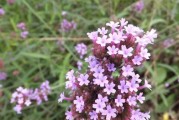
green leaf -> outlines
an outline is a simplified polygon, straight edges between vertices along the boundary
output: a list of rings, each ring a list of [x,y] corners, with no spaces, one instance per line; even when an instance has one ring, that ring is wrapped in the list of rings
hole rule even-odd
[[[166,98],[165,96],[165,101],[162,101],[161,103],[157,105],[155,111],[159,113],[162,113],[168,111],[174,102],[175,100],[175,94],[172,94]],[[167,106],[166,104],[167,102]]]
[[[157,83],[155,84],[160,84],[161,83],[166,79],[167,73],[166,69],[161,67],[156,67],[155,71],[154,69],[154,73],[152,77],[152,78],[154,81],[155,82]]]
[[[165,23],[167,22],[163,19],[159,18],[155,19],[153,19],[150,23],[149,25],[150,27],[156,24],[161,23]]]
[[[37,53],[31,53],[23,52],[20,54],[28,57],[36,58],[49,59],[49,56]]]

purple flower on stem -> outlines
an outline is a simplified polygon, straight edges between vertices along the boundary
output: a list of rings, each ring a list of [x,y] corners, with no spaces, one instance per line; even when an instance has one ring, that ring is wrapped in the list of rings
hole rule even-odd
[[[0,16],[4,15],[5,13],[4,9],[2,8],[0,8]]]
[[[62,30],[64,32],[68,32],[77,28],[75,27],[77,26],[75,22],[73,21],[71,21],[71,22],[65,19],[63,19],[61,23],[61,27],[60,30]]]
[[[24,22],[20,22],[22,23],[17,24],[17,27],[21,30],[26,30],[26,26]]]
[[[65,92],[61,93],[59,98],[58,101],[58,102],[62,102],[65,98],[64,93]]]
[[[3,72],[0,72],[0,80],[6,80],[7,78],[7,73]]]
[[[29,33],[28,31],[22,31],[24,32],[20,32],[22,33],[20,34],[23,39],[27,38],[27,37]]]

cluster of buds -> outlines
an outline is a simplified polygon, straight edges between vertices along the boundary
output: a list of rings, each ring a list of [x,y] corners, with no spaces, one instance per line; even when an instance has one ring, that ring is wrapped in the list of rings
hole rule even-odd
[[[61,27],[60,30],[64,32],[66,32],[76,29],[76,23],[73,21],[68,21],[67,19],[63,19],[61,23]]]
[[[24,22],[22,22],[18,24],[17,27],[20,31],[21,29],[21,33],[20,34],[21,38],[25,39],[25,37],[26,39],[29,33],[27,29],[26,30],[26,26]]]
[[[50,88],[49,83],[50,82],[46,81],[42,83],[40,87],[41,88],[36,88],[35,90],[31,89],[27,89],[22,87],[17,88],[15,92],[12,94],[11,103],[16,103],[16,107],[15,105],[14,110],[15,111],[19,114],[21,114],[22,109],[25,107],[30,105],[34,102],[36,102],[38,105],[42,103],[42,101],[47,101],[48,99],[48,97],[47,97],[50,92]]]
[[[148,44],[152,44],[157,36],[156,31],[153,29],[150,31],[145,32],[140,28],[128,23],[125,19],[121,19],[120,22],[112,22],[105,24],[111,29],[107,29],[104,27],[100,28],[96,31],[87,34],[89,38],[93,41],[93,56],[90,56],[84,60],[89,64],[87,69],[85,73],[75,72],[74,70],[70,70],[67,74],[65,78],[69,80],[66,83],[66,88],[71,90],[69,97],[66,97],[64,93],[61,93],[58,102],[62,102],[64,100],[71,102],[71,105],[65,114],[67,120],[71,120],[75,119],[79,120],[84,119],[98,120],[102,119],[111,120],[148,120],[150,117],[149,112],[143,113],[139,108],[138,103],[142,104],[146,100],[141,91],[145,88],[151,89],[151,85],[145,79],[144,83],[135,69],[136,67],[141,66],[143,62],[149,59],[150,55],[146,47]]]

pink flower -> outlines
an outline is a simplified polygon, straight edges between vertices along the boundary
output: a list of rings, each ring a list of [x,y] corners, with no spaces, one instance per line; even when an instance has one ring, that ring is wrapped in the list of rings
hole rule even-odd
[[[0,72],[0,80],[6,80],[7,78],[7,73],[3,72]]]
[[[124,98],[123,100],[121,95],[117,95],[117,98],[115,100],[116,106],[119,106],[117,107],[121,106],[122,108],[123,104],[124,102],[125,104],[125,100]]]
[[[117,91],[114,89],[115,85],[115,84],[111,82],[111,83],[105,85],[105,87],[104,92],[106,92],[109,96],[112,92],[113,94]]]
[[[98,28],[98,32],[102,35],[103,35],[107,34],[108,30],[105,29],[105,27],[100,28],[102,29]]]
[[[152,86],[149,84],[147,80],[145,80],[145,82],[144,87],[145,87],[151,90]]]
[[[114,64],[110,63],[108,64],[107,65],[108,71],[113,72],[117,69],[115,67]]]
[[[93,76],[96,77],[97,77],[101,74],[102,75],[104,71],[105,70],[101,67],[103,66],[98,66],[98,65],[93,68],[95,69],[91,69],[93,72],[94,70],[94,72]]]
[[[98,36],[98,32],[96,30],[95,32],[87,33],[88,37],[92,40],[94,41],[97,40]]]
[[[23,39],[27,38],[27,37],[29,33],[28,31],[22,31],[24,32],[20,32],[22,33],[20,34]]]
[[[117,48],[113,45],[112,47],[110,46],[107,47],[108,51],[107,53],[110,55],[114,55],[117,54],[117,53],[119,49]]]
[[[4,9],[2,8],[0,8],[0,16],[4,15],[5,13]]]
[[[96,113],[104,112],[103,111],[106,106],[105,103],[101,103],[97,102],[98,103],[93,104],[93,108],[94,108]]]
[[[129,80],[126,84],[129,88],[129,89],[132,93],[133,91],[136,92],[138,91],[139,84],[138,83],[137,84],[135,80],[131,80],[129,83]]]
[[[60,94],[60,99],[59,97],[58,102],[61,102],[65,99],[64,92]]]
[[[134,96],[129,96],[127,100],[128,104],[131,106],[135,106],[137,104],[136,99],[136,97]]]
[[[21,30],[26,30],[26,26],[24,22],[22,22],[18,24],[17,27]]]
[[[138,78],[140,77],[139,74],[134,74],[136,73],[132,74],[132,80],[137,81],[139,84],[142,80]]]
[[[84,64],[80,61],[77,61],[77,64],[78,70],[81,70],[83,65]]]
[[[130,76],[133,75],[133,71],[134,69],[130,66],[132,65],[126,65],[128,66],[123,66],[122,69],[123,73],[122,71],[122,75],[126,77],[126,76]]]
[[[128,23],[129,22],[124,19],[126,18],[122,18],[120,21],[120,23],[122,27],[127,25]]]
[[[118,85],[118,89],[122,92],[120,93],[128,93],[128,86],[126,84],[125,80],[121,80],[120,83],[120,85]]]
[[[143,93],[139,93],[141,94],[137,95],[137,100],[141,103],[143,103],[144,99],[145,101],[145,96],[144,98]]]
[[[65,112],[66,118],[66,120],[74,120],[73,116],[71,111],[67,111]]]
[[[110,26],[114,31],[118,26],[119,28],[119,22],[116,22],[116,23],[112,21],[109,22],[111,23],[106,23],[106,26]]]
[[[89,113],[90,117],[91,120],[97,120],[98,118],[98,116],[96,112],[94,111],[93,111]]]
[[[88,85],[89,84],[89,80],[88,79],[89,75],[87,74],[84,75],[82,74],[81,73],[78,79],[79,83],[80,86],[84,85]]]
[[[100,74],[95,78],[93,79],[94,83],[95,84],[101,86],[99,87],[104,87],[106,83],[107,85],[108,82],[107,77],[102,74]]]
[[[126,58],[132,56],[132,53],[130,53],[134,50],[133,49],[132,47],[128,48],[127,49],[125,45],[122,45],[121,48],[122,49],[118,51],[118,54],[122,54],[124,58]]]
[[[100,44],[102,47],[105,47],[108,42],[107,40],[107,36],[105,35],[101,37],[98,37],[96,43]]]
[[[84,101],[82,96],[76,96],[76,100],[73,101],[73,102],[76,106],[76,112],[77,110],[80,114],[84,108]]]
[[[142,61],[143,60],[141,56],[137,55],[138,56],[134,56],[134,58],[132,60],[135,65],[140,65]]]
[[[109,43],[113,42],[117,44],[118,43],[120,43],[120,39],[119,41],[118,36],[116,32],[115,33],[111,33],[109,34],[109,38],[108,39]]]
[[[80,55],[80,58],[84,58],[82,57],[87,54],[87,47],[84,43],[80,43],[76,45],[75,48],[76,52]]]
[[[149,59],[150,55],[150,53],[148,53],[148,50],[146,48],[142,47],[140,53],[140,55],[146,59]]]
[[[107,105],[106,110],[105,109],[102,113],[102,115],[105,115],[106,116],[106,120],[111,120],[111,119],[116,117],[117,115],[117,111],[114,107],[113,109],[110,105]]]
[[[153,43],[155,38],[157,38],[157,34],[156,31],[157,30],[151,29],[151,31],[147,31],[145,35],[144,34],[144,38],[145,38],[149,39],[150,43]]]

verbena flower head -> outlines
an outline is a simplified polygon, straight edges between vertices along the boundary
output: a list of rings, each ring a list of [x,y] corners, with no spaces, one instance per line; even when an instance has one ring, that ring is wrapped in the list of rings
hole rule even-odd
[[[7,76],[7,73],[4,72],[0,72],[0,80],[6,80]]]
[[[69,21],[65,19],[63,19],[61,23],[61,27],[60,30],[64,31],[62,32],[67,32],[71,30],[76,29],[76,25],[77,26],[75,22],[73,21]]]
[[[11,103],[15,103],[16,104],[14,108],[14,112],[15,111],[19,114],[21,114],[21,110],[22,111],[24,107],[30,106],[33,102],[36,102],[38,105],[42,103],[42,101],[47,101],[48,99],[48,97],[47,97],[50,92],[50,88],[49,83],[50,82],[46,81],[41,84],[40,88],[36,88],[35,90],[31,89],[29,89],[21,87],[17,88],[15,92],[12,94]]]
[[[89,64],[87,69],[85,73],[76,72],[72,70],[68,72],[66,77],[68,80],[66,83],[66,88],[71,90],[70,94],[68,95],[61,94],[59,101],[66,100],[72,103],[71,105],[66,113],[66,120],[77,119],[87,119],[96,120],[100,119],[113,120],[148,120],[150,117],[149,112],[144,113],[140,111],[138,107],[138,103],[142,104],[145,99],[141,90],[145,88],[151,89],[151,85],[146,81],[148,80],[142,81],[140,78],[139,74],[137,74],[136,67],[141,66],[143,62],[150,58],[150,53],[148,53],[147,45],[152,44],[157,35],[155,30],[147,31],[146,33],[140,28],[130,24],[123,18],[118,22],[114,22],[106,23],[107,27],[100,28],[96,31],[87,34],[93,42],[93,55],[86,58],[85,61]],[[119,75],[113,75],[114,72]],[[63,97],[68,96],[70,97]]]
[[[0,16],[4,15],[5,14],[5,10],[2,8],[0,8]]]

